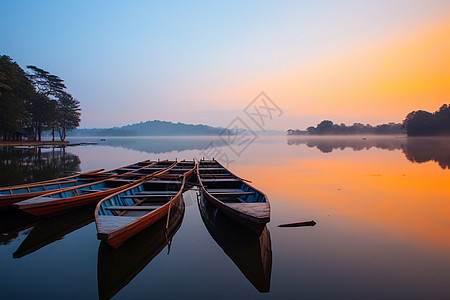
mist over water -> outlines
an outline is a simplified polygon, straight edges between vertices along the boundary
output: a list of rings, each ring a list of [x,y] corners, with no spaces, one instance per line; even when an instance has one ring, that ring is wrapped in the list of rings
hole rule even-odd
[[[139,263],[137,254],[129,265],[139,266],[133,274],[115,294],[114,299],[205,297],[216,295],[223,297],[286,299],[311,298],[449,298],[450,258],[450,188],[449,151],[450,139],[446,138],[365,137],[259,137],[238,156],[221,139],[215,138],[218,147],[231,158],[230,169],[239,176],[252,181],[252,185],[267,194],[271,205],[271,218],[265,238],[253,241],[247,246],[232,234],[219,235],[224,226],[205,224],[208,219],[198,207],[195,191],[185,193],[185,210],[179,227],[173,235],[169,252],[165,239],[160,251],[141,251],[154,257],[148,262],[144,256]],[[13,212],[1,212],[0,223],[2,238],[0,250],[2,298],[24,299],[33,297],[48,298],[96,299],[105,288],[97,273],[105,269],[103,255],[89,211],[69,212],[65,217],[41,220]],[[191,159],[199,156],[212,138],[109,138],[95,145],[67,147],[62,155],[71,157],[70,161],[80,161],[70,171],[86,171],[102,168],[109,169],[146,159]],[[21,170],[25,178],[13,178],[18,183],[29,180],[36,170],[25,161],[36,161],[26,150],[4,148],[0,154],[0,167]],[[311,220],[318,222],[315,227],[279,228],[278,224]],[[15,184],[10,180],[2,175],[0,185]],[[144,243],[134,242],[137,246],[148,247]],[[25,281],[28,289],[22,289]],[[232,249],[241,249],[238,254]],[[53,162],[53,166],[64,165]]]

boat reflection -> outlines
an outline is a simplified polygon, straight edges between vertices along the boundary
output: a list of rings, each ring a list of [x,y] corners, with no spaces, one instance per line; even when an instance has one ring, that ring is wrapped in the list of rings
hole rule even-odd
[[[39,218],[25,213],[18,210],[8,209],[10,210],[2,211],[0,213],[0,245],[7,245],[20,235],[18,233],[32,227],[39,222]]]
[[[235,222],[219,211],[202,197],[199,201],[199,208],[202,219],[210,235],[231,259],[244,275],[253,285],[259,292],[270,292],[270,287],[272,260],[272,255],[270,233],[266,226],[259,237],[250,232],[245,230]]]
[[[41,219],[31,231],[24,240],[13,255],[14,258],[19,258],[31,253],[45,246],[63,238],[64,236],[89,224],[94,221],[94,215],[95,205],[90,205],[70,210],[63,214],[48,218]]]
[[[103,241],[100,244],[98,252],[98,266],[97,270],[99,299],[109,299],[117,293],[133,279],[138,274],[168,245],[168,251],[170,251],[171,240],[180,227],[183,220],[185,209],[183,198],[177,206],[171,209],[168,227],[166,230],[167,219],[166,216],[162,218],[146,229],[133,237],[116,249],[113,248]]]

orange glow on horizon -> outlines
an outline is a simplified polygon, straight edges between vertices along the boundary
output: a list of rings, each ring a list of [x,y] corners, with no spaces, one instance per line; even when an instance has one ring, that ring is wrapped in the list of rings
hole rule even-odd
[[[338,121],[339,117],[351,119],[357,122],[364,118],[386,120],[400,122],[410,111],[419,109],[433,111],[437,110],[442,104],[450,102],[450,37],[450,17],[445,20],[438,22],[410,36],[401,36],[389,38],[385,42],[370,48],[362,49],[341,56],[304,67],[297,67],[295,71],[257,82],[245,87],[245,90],[263,87],[279,102],[280,106],[287,108],[295,115],[309,114],[331,116]]]

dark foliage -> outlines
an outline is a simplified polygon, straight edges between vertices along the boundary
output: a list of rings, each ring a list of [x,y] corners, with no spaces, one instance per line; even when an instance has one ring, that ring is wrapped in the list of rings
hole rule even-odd
[[[408,114],[403,122],[403,126],[406,130],[408,136],[427,136],[446,135],[450,135],[450,106],[444,103],[439,110],[433,113],[421,110],[412,112]]]
[[[324,120],[315,127],[314,126],[308,127],[306,131],[297,130],[289,129],[287,132],[288,135],[351,135],[374,134],[384,134],[382,135],[403,134],[402,125],[398,123],[392,123],[384,124],[373,126],[369,124],[365,125],[360,123],[355,123],[351,126],[347,126],[342,123],[339,125],[332,122],[328,120]]]
[[[35,66],[26,66],[30,70],[30,74],[26,74],[18,64],[12,61],[11,57],[5,56],[0,56],[0,140],[17,140],[27,136],[29,140],[41,140],[42,131],[51,130],[54,138],[55,131],[59,131],[61,140],[65,140],[66,132],[79,126],[80,120],[80,109],[79,102],[66,92],[63,80],[57,76]]]
[[[26,111],[27,104],[31,103],[36,95],[36,93],[31,83],[24,72],[17,63],[13,62],[11,58],[7,56],[0,56],[0,139],[7,140],[14,139],[16,136],[16,132],[24,129],[27,118]]]

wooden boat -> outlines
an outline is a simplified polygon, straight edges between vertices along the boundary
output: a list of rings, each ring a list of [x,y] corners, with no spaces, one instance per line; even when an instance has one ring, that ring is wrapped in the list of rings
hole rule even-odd
[[[132,236],[140,232],[166,215],[170,218],[170,213],[171,207],[178,204],[181,199],[187,178],[195,172],[195,161],[189,162],[183,161],[178,163],[166,173],[157,179],[145,180],[107,197],[101,200],[98,204],[95,213],[95,217],[99,239],[103,240],[115,249]]]
[[[160,162],[154,162],[146,167],[138,168],[133,171],[130,171],[121,175],[109,177],[98,181],[91,182],[74,187],[62,189],[39,196],[18,202],[13,204],[14,207],[36,216],[48,216],[60,213],[69,209],[97,202],[104,197],[115,193],[125,189],[143,180],[145,178],[134,173],[146,168],[151,170],[148,176],[156,176],[161,175],[168,171],[175,166],[176,162],[162,161]],[[124,176],[136,176],[128,178]]]
[[[266,195],[248,184],[242,179],[232,173],[215,160],[211,161],[200,160],[197,165],[197,174],[202,193],[206,200],[215,206],[222,212],[252,231],[257,235],[261,234],[265,226],[270,220],[270,205]]]
[[[220,211],[203,197],[198,203],[201,216],[206,228],[212,237],[245,276],[259,292],[270,292],[270,287],[272,260],[272,255],[270,233],[266,226],[264,228],[261,235],[257,236],[246,230],[242,230],[242,227]]]
[[[124,174],[133,170],[147,166],[154,163],[149,160],[136,163],[108,171],[103,171],[103,169],[87,172],[66,177],[53,179],[44,181],[5,187],[0,188],[0,209],[6,209],[16,202],[35,197],[60,189],[74,187],[93,180],[97,180],[110,177],[114,175]]]
[[[114,249],[104,241],[101,241],[98,251],[97,270],[99,299],[110,299],[135,278],[167,245],[169,251],[173,237],[181,226],[183,220],[185,209],[184,201],[180,201],[176,206],[172,207],[168,227],[166,218],[160,219],[143,231],[129,239],[118,248]]]
[[[89,205],[73,209],[58,215],[41,219],[28,234],[18,248],[13,254],[13,258],[20,258],[63,238],[68,234],[81,228],[89,224],[94,221],[94,217],[93,213],[95,209],[95,204]]]

